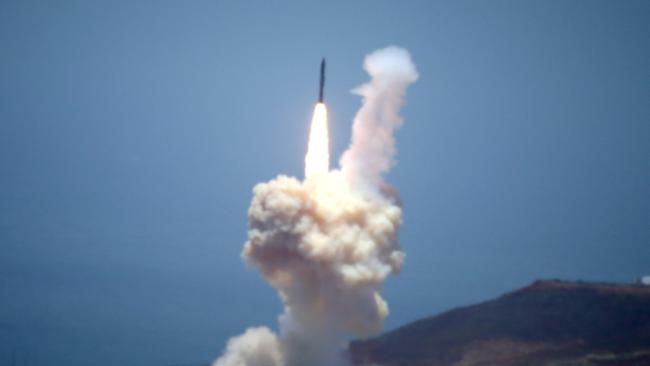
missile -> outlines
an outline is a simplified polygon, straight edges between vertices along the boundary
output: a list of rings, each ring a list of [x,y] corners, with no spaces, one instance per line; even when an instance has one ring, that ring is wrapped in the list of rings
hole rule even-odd
[[[323,58],[320,67],[320,77],[319,96],[318,101],[319,103],[323,103],[323,93],[325,78],[325,58]]]

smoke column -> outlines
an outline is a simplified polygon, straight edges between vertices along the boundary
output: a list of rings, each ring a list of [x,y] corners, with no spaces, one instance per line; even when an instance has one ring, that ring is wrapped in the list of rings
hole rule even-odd
[[[249,231],[242,255],[247,264],[256,269],[277,290],[284,305],[284,312],[279,318],[279,335],[264,327],[248,329],[244,334],[229,340],[223,355],[212,366],[348,366],[345,337],[374,335],[380,332],[389,307],[380,295],[381,285],[390,274],[400,272],[404,257],[397,239],[397,232],[402,218],[396,190],[383,183],[382,176],[393,164],[395,152],[394,131],[403,123],[398,113],[407,87],[419,77],[407,50],[390,46],[366,56],[364,67],[372,79],[354,91],[363,97],[363,105],[355,117],[351,145],[341,158],[341,170],[329,170],[321,153],[306,158],[306,177],[304,181],[285,176],[256,185],[249,212]],[[314,132],[315,117],[310,135],[316,136],[317,142],[310,141],[310,152],[321,151],[327,137],[325,117],[323,134],[321,123]]]

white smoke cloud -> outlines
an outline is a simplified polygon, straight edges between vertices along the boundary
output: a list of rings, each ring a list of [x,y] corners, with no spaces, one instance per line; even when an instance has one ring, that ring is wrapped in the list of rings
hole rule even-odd
[[[389,308],[380,294],[381,285],[390,274],[399,272],[405,257],[396,238],[401,221],[401,213],[396,192],[383,183],[381,177],[393,164],[395,145],[392,133],[403,122],[398,114],[407,86],[418,78],[408,51],[395,47],[388,47],[367,55],[364,66],[371,77],[371,81],[355,90],[363,97],[363,104],[354,121],[352,143],[341,159],[342,171],[335,170],[300,181],[295,178],[283,176],[256,186],[249,211],[249,231],[242,255],[247,263],[258,270],[279,293],[286,309],[279,319],[280,333],[276,335],[266,328],[253,328],[230,340],[223,356],[214,362],[215,366],[349,366],[345,351],[345,336],[367,336],[380,333]]]
[[[640,277],[637,281],[638,283],[646,286],[650,286],[650,275]]]
[[[264,327],[258,328],[250,328],[242,335],[229,340],[224,356],[214,362],[214,366],[281,366],[284,364],[278,339],[272,331]]]
[[[361,184],[379,186],[382,174],[388,171],[394,164],[395,146],[394,131],[402,125],[402,119],[399,115],[399,111],[403,104],[403,97],[408,86],[418,79],[418,75],[415,66],[412,62],[408,51],[397,47],[388,47],[376,51],[365,57],[364,68],[371,76],[370,82],[355,89],[354,92],[363,97],[363,103],[354,120],[351,145],[341,158],[342,169],[348,178],[356,184]]]

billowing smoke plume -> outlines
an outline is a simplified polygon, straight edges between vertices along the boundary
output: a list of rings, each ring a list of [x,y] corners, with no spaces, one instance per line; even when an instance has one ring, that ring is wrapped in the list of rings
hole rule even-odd
[[[400,270],[404,257],[397,239],[397,231],[401,221],[401,210],[395,190],[385,185],[380,177],[392,166],[395,152],[393,132],[402,122],[398,114],[407,86],[417,79],[417,73],[407,51],[392,46],[367,55],[364,66],[372,78],[370,82],[356,89],[357,93],[363,96],[363,104],[354,121],[352,143],[341,159],[342,169],[309,176],[303,181],[283,175],[269,182],[256,185],[249,212],[249,235],[242,254],[247,263],[258,270],[279,293],[286,309],[279,319],[279,331],[277,335],[265,327],[248,329],[244,334],[229,341],[224,355],[215,362],[213,366],[349,366],[345,353],[345,336],[367,336],[379,333],[389,308],[378,292],[387,276]]]
[[[367,184],[378,187],[381,183],[381,174],[387,172],[394,164],[395,146],[394,131],[402,125],[402,119],[399,115],[399,111],[403,104],[403,97],[407,87],[417,79],[418,75],[407,51],[396,47],[389,47],[374,52],[366,57],[364,67],[371,77],[371,81],[355,89],[354,92],[363,97],[363,105],[358,112],[353,125],[352,143],[341,159],[341,166],[348,179],[356,183]]]

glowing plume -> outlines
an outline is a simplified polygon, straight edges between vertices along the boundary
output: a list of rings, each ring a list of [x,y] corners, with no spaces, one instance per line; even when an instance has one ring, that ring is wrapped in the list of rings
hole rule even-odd
[[[329,141],[327,121],[327,111],[326,106],[322,103],[318,103],[315,107],[309,135],[308,150],[305,159],[305,178],[324,174],[329,171]]]

